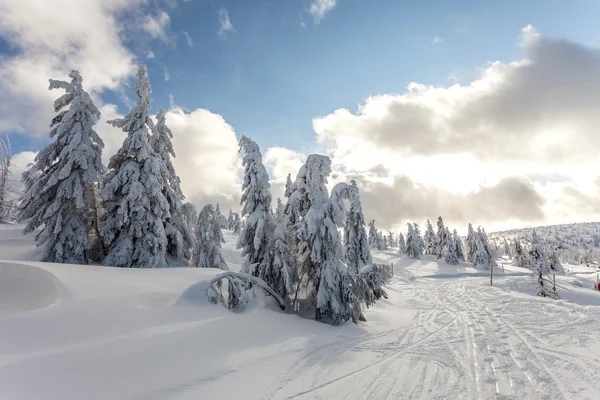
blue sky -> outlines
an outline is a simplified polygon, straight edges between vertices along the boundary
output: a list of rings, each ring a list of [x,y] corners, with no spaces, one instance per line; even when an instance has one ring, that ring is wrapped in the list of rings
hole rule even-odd
[[[48,124],[53,115],[52,103],[61,93],[47,91],[47,78],[65,79],[72,68],[81,70],[86,88],[98,98],[103,116],[96,129],[105,140],[105,160],[120,147],[124,135],[104,122],[128,112],[136,63],[148,64],[154,111],[161,105],[168,110],[167,121],[175,135],[176,165],[185,195],[197,205],[220,201],[222,208],[238,207],[240,161],[236,139],[245,134],[259,143],[271,178],[273,197],[279,197],[288,172],[294,175],[309,153],[318,152],[332,157],[334,173],[330,183],[355,179],[359,184],[367,215],[394,227],[441,216],[466,228],[466,222],[481,223],[491,228],[600,219],[600,150],[600,140],[595,133],[600,121],[600,30],[597,23],[600,3],[592,0],[572,2],[553,0],[510,1],[401,0],[64,0],[60,8],[45,0],[0,1],[0,133],[9,133],[20,171],[48,141]]]
[[[318,24],[309,12],[310,1],[267,0],[204,1],[178,2],[175,8],[166,8],[170,18],[167,42],[157,39],[141,44],[134,39],[125,44],[148,66],[152,85],[154,106],[161,104],[168,107],[171,95],[177,104],[188,109],[205,108],[222,115],[238,132],[253,137],[264,146],[278,145],[306,152],[313,146],[312,118],[327,114],[338,108],[354,109],[371,95],[403,92],[410,81],[432,85],[447,86],[455,82],[468,83],[488,61],[510,61],[519,57],[520,49],[516,44],[519,29],[530,23],[546,35],[567,38],[586,44],[597,44],[600,37],[597,27],[598,1],[532,1],[514,2],[486,1],[460,1],[340,0]],[[37,150],[42,144],[22,135],[10,135],[16,151]],[[226,9],[235,30],[222,37],[218,34],[220,27],[219,10]],[[128,109],[115,93],[105,92],[102,99],[118,105],[122,113]],[[11,48],[3,41],[0,46],[0,54],[11,54]],[[156,55],[151,60],[144,57],[150,49]],[[170,76],[168,81],[163,80],[165,68]],[[188,46],[185,31],[190,38],[193,46]],[[127,15],[120,20],[126,25]]]

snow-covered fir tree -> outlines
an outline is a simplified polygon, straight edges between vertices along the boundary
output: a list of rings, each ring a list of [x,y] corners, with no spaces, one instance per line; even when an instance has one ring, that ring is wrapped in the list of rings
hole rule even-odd
[[[423,244],[422,239],[418,225],[415,223],[413,224],[407,223],[408,231],[406,241],[406,255],[415,258],[419,258],[423,253]]]
[[[184,218],[190,232],[193,232],[197,223],[198,215],[195,207],[191,202],[186,202],[182,207],[182,214]]]
[[[170,218],[168,201],[163,192],[166,183],[163,178],[167,175],[166,167],[161,157],[153,151],[150,141],[150,133],[155,128],[150,115],[150,96],[151,88],[148,80],[145,66],[139,66],[137,73],[137,81],[135,85],[136,104],[124,118],[108,121],[108,123],[123,130],[127,135],[121,148],[111,157],[108,167],[110,172],[105,176],[101,196],[105,210],[101,233],[108,251],[105,264],[120,267],[166,267],[167,234],[162,222]]]
[[[364,266],[372,264],[372,261],[361,203],[360,202],[359,191],[355,181],[352,180],[348,191],[350,203],[345,223],[344,234],[344,247],[346,252],[347,268],[354,274],[358,274]]]
[[[435,254],[438,259],[444,258],[446,253],[449,248],[449,243],[448,230],[444,225],[443,220],[440,215],[437,220],[437,226],[438,230],[436,236],[436,241]]]
[[[386,250],[388,249],[388,245],[387,240],[382,231],[378,231],[378,244],[377,246],[378,250]]]
[[[234,216],[233,229],[232,230],[234,234],[240,234],[241,230],[241,226],[242,226],[239,214],[235,213],[234,212]]]
[[[245,227],[241,232],[237,244],[237,248],[242,250],[241,256],[245,258],[242,268],[242,272],[247,272],[264,280],[270,285],[276,285],[272,278],[264,275],[270,261],[268,253],[274,227],[273,219],[271,213],[271,200],[270,187],[268,175],[263,164],[259,146],[249,138],[242,136],[239,143],[240,152],[244,152],[243,162],[244,172],[241,201],[242,209],[242,214],[246,219]]]
[[[453,237],[455,245],[457,257],[461,260],[465,260],[465,256],[462,243],[462,241],[455,228],[453,231]]]
[[[399,253],[401,254],[405,254],[406,250],[406,245],[404,237],[405,236],[401,233],[399,233],[398,236],[398,241]]]
[[[394,233],[390,231],[388,231],[387,241],[388,247],[397,247],[397,245],[398,245],[396,240],[394,237]]]
[[[219,203],[217,203],[215,208],[216,220],[218,221],[221,228],[222,229],[227,229],[227,217],[224,216],[221,212]]]
[[[551,272],[555,274],[564,274],[564,269],[561,262],[558,254],[556,250],[554,249],[553,249],[549,251],[548,257],[548,261],[550,269]]]
[[[164,227],[167,238],[167,254],[179,259],[183,258],[186,262],[191,259],[194,242],[193,231],[189,229],[189,225],[185,221],[182,212],[183,201],[185,198],[181,189],[179,176],[177,175],[171,159],[175,154],[172,142],[173,134],[166,122],[166,115],[163,109],[159,108],[157,116],[157,122],[151,140],[152,147],[154,151],[162,160],[165,166],[165,175],[162,180],[163,184],[162,192],[166,199],[169,205],[169,215],[163,222]]]
[[[502,243],[503,253],[504,255],[510,257],[512,256],[512,249],[508,242],[506,238],[503,238],[503,245]]]
[[[232,209],[230,209],[229,212],[227,219],[227,229],[229,230],[233,230],[233,226],[234,218]]]
[[[378,231],[375,225],[375,220],[371,220],[369,223],[369,234],[368,238],[369,246],[372,248],[380,250],[380,240]]]
[[[193,266],[200,268],[214,268],[228,270],[227,265],[222,255],[221,246],[223,239],[220,223],[220,219],[216,212],[211,205],[206,205],[201,211],[198,217],[197,225],[195,230],[196,238],[195,247],[193,253]]]
[[[459,257],[457,251],[457,245],[454,237],[446,226],[445,231],[445,244],[442,250],[444,257],[445,261],[449,264],[459,264]]]
[[[19,212],[21,219],[29,219],[23,233],[27,234],[40,229],[35,238],[38,246],[44,247],[40,259],[49,262],[88,263],[88,251],[94,246],[89,237],[97,236],[97,225],[93,219],[97,217],[97,209],[92,208],[96,200],[95,188],[105,170],[101,158],[104,144],[92,127],[100,116],[100,112],[82,85],[83,80],[78,71],[73,70],[69,75],[71,82],[50,80],[49,89],[62,89],[67,92],[54,102],[54,109],[58,114],[52,119],[50,137],[54,140],[37,154],[34,162],[24,176],[26,190],[21,197]]]
[[[467,252],[466,253],[466,261],[473,263],[475,263],[475,253],[477,252],[476,239],[475,231],[474,230],[471,223],[469,223],[468,228],[468,233],[466,243]]]
[[[530,263],[537,292],[538,295],[544,297],[554,297],[553,283],[549,276],[550,272],[550,265],[546,254],[538,238],[536,231],[532,229],[531,244],[531,248],[529,252],[530,259]]]
[[[488,255],[488,260],[496,266],[497,250],[490,242],[488,238],[484,228],[482,227],[478,227],[478,231],[477,231],[484,247],[484,248]],[[489,264],[488,267],[489,269]]]
[[[291,174],[288,174],[286,181],[285,188],[284,196],[287,198],[289,198],[293,192],[294,190],[294,185],[291,178]]]
[[[273,290],[279,294],[283,298],[290,296],[295,292],[294,284],[297,279],[296,263],[293,255],[288,245],[290,232],[286,228],[285,216],[283,213],[283,206],[279,198],[278,211],[275,216],[275,229],[273,233],[272,243],[270,246],[272,254],[272,261],[266,265],[265,276],[270,278],[269,284]]]
[[[472,262],[476,266],[482,267],[486,269],[490,269],[490,258],[483,241],[480,231],[476,232],[473,232],[473,243],[472,245],[474,253]]]
[[[437,237],[429,220],[429,218],[426,223],[426,229],[423,240],[424,242],[424,253],[427,255],[435,255],[437,247]]]
[[[530,268],[529,259],[518,238],[515,238],[514,242],[513,251],[513,265],[523,268]]]

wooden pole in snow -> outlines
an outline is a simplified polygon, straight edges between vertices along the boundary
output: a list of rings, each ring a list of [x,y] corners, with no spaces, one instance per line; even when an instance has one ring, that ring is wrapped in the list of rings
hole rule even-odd
[[[493,286],[493,260],[491,260],[490,263],[490,286]]]
[[[391,262],[391,268],[392,276],[394,273],[393,262],[392,264]]]
[[[556,289],[555,278],[555,274],[553,274],[553,286],[554,298],[555,300],[557,296]]]

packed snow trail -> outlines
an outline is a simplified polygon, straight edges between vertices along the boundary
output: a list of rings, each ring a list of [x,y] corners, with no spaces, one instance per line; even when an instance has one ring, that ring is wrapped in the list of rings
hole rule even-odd
[[[596,399],[600,389],[600,306],[600,294],[589,289],[596,275],[584,270],[559,278],[570,289],[563,294],[571,301],[540,299],[527,292],[532,290],[527,274],[517,268],[498,273],[491,288],[487,272],[464,266],[447,265],[426,257],[421,260],[406,259],[391,252],[374,252],[375,262],[394,263],[394,278],[387,288],[389,296],[367,311],[368,323],[334,327],[279,312],[267,297],[239,315],[208,303],[200,283],[218,274],[219,270],[186,268],[142,270],[40,263],[24,260],[35,252],[24,244],[14,247],[17,236],[0,231],[0,281],[7,282],[0,297],[4,316],[0,314],[0,399],[97,399],[176,400],[206,398],[251,399]],[[236,237],[226,232],[225,258],[234,270],[240,254],[234,250]]]

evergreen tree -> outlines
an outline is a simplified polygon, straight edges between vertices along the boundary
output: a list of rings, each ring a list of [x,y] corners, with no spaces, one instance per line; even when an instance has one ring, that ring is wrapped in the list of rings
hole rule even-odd
[[[464,250],[463,249],[462,241],[455,228],[453,231],[453,237],[455,245],[456,251],[457,256],[459,260],[465,260]]]
[[[109,174],[105,177],[101,195],[105,211],[101,233],[108,251],[105,264],[120,267],[162,267],[166,265],[166,257],[167,239],[163,221],[170,218],[168,201],[162,191],[166,184],[164,178],[167,174],[166,167],[161,157],[152,150],[149,133],[155,128],[149,114],[150,108],[149,96],[151,89],[148,79],[145,66],[139,66],[137,74],[138,79],[135,85],[137,102],[133,109],[123,118],[106,122],[124,130],[127,134],[122,146],[109,162]]]
[[[235,213],[234,214],[233,233],[236,234],[240,234],[241,230],[241,226],[242,226],[239,214]]]
[[[387,240],[386,239],[382,231],[378,231],[378,242],[377,242],[379,251],[380,250],[387,250],[388,248]]]
[[[173,165],[171,159],[175,154],[171,140],[174,135],[166,124],[166,115],[163,109],[160,107],[157,116],[157,121],[151,141],[152,147],[157,156],[161,158],[165,166],[164,170],[165,174],[162,179],[163,186],[162,192],[169,205],[169,215],[163,222],[165,232],[167,236],[167,254],[180,259],[182,258],[187,261],[191,259],[194,242],[193,234],[189,227],[185,222],[182,212],[183,201],[185,198],[180,186],[180,178],[176,173]]]
[[[201,211],[198,217],[198,222],[195,230],[196,238],[196,242],[193,254],[193,266],[200,268],[215,268],[224,270],[228,270],[227,265],[222,255],[221,249],[221,245],[223,238],[218,215],[211,205],[206,205]]]
[[[488,260],[496,266],[497,250],[497,249],[493,247],[489,241],[486,233],[484,228],[482,227],[478,227],[478,233],[484,248],[488,255]],[[489,268],[489,262],[488,264],[488,270]]]
[[[490,269],[490,260],[489,255],[486,249],[480,232],[473,232],[473,238],[474,244],[473,242],[474,249],[473,264],[476,266],[482,267],[486,269]]]
[[[188,227],[188,231],[193,232],[197,223],[198,216],[195,207],[192,203],[188,202],[182,205],[182,215],[184,220]]]
[[[407,256],[415,258],[419,258],[423,253],[423,245],[421,236],[418,225],[415,222],[412,226],[409,222],[408,225],[408,232],[406,240],[406,252]]]
[[[227,217],[224,216],[221,212],[219,203],[217,203],[216,206],[215,212],[216,216],[216,220],[217,220],[222,230],[223,229],[227,229]]]
[[[509,258],[512,254],[511,253],[511,248],[506,238],[503,238],[503,251],[504,255],[508,256]]]
[[[246,258],[241,270],[247,272],[264,280],[270,285],[274,284],[270,277],[265,277],[265,271],[270,261],[268,252],[272,234],[274,230],[274,225],[271,213],[271,201],[270,186],[267,172],[263,164],[259,146],[249,138],[242,136],[239,143],[240,151],[245,153],[243,159],[244,172],[241,203],[242,207],[242,215],[247,219],[244,228],[241,232],[236,247],[242,250],[241,256]]]
[[[550,272],[550,265],[546,255],[539,241],[536,231],[532,229],[531,248],[529,253],[530,259],[530,263],[533,274],[534,280],[538,295],[544,297],[554,297],[553,284],[549,276]]]
[[[519,239],[515,238],[514,242],[513,259],[513,264],[518,267],[525,268],[530,268],[528,257],[527,257]]]
[[[457,244],[454,237],[446,226],[445,230],[446,230],[445,234],[446,242],[442,250],[445,260],[449,264],[459,264],[459,257],[457,253]]]
[[[398,236],[398,241],[399,253],[401,254],[405,254],[406,250],[406,245],[404,237],[402,233],[399,233]]]
[[[397,247],[397,243],[394,237],[394,233],[390,231],[388,231],[388,234],[387,243],[389,247]]]
[[[477,250],[476,241],[476,236],[471,223],[469,223],[468,228],[468,232],[467,239],[466,243],[467,247],[466,261],[473,263],[475,263],[475,254]]]
[[[369,223],[369,236],[368,240],[370,248],[374,248],[379,250],[380,244],[379,235],[377,229],[375,225],[375,220],[371,220]]]
[[[557,274],[564,274],[564,269],[561,262],[557,252],[554,248],[553,250],[549,252],[548,259],[550,270],[552,273]]]
[[[286,181],[285,188],[284,196],[287,198],[289,198],[294,191],[294,185],[291,178],[291,174],[288,174]]]
[[[445,253],[449,247],[449,239],[448,234],[447,236],[448,231],[444,225],[443,220],[441,216],[439,216],[437,222],[438,231],[437,232],[436,239],[435,254],[438,259],[445,258]]]
[[[227,218],[227,229],[232,231],[233,229],[234,219],[233,212],[230,208],[229,214]]]
[[[437,237],[429,220],[429,218],[426,223],[426,230],[424,236],[424,253],[427,255],[435,255],[437,246]]]
[[[350,203],[346,219],[344,233],[344,244],[348,269],[354,274],[358,274],[364,266],[372,264],[372,260],[369,246],[362,207],[360,202],[359,191],[355,181],[353,179],[350,184],[349,195]]]
[[[50,80],[49,89],[63,89],[67,92],[54,102],[54,109],[58,114],[52,119],[50,137],[55,139],[37,154],[34,163],[24,175],[25,191],[22,196],[19,210],[21,219],[29,219],[23,233],[28,234],[41,227],[35,238],[38,246],[43,246],[41,259],[48,262],[75,263],[84,264],[88,262],[88,251],[94,246],[89,237],[97,236],[97,224],[89,221],[96,221],[98,209],[94,207],[96,197],[95,188],[105,170],[101,160],[103,142],[92,127],[100,116],[100,112],[82,86],[83,79],[77,71],[73,70],[69,75],[71,82]]]

